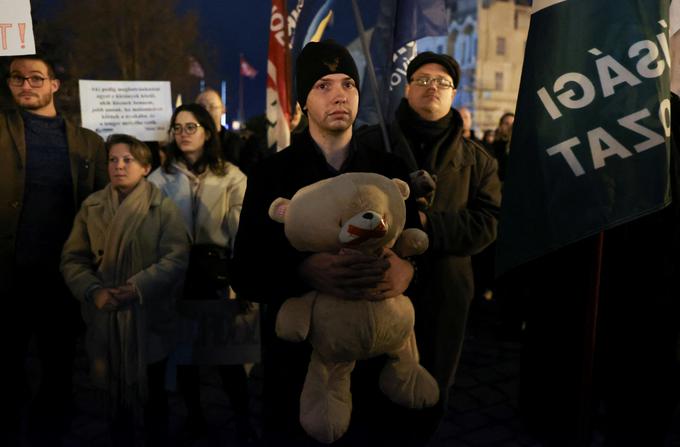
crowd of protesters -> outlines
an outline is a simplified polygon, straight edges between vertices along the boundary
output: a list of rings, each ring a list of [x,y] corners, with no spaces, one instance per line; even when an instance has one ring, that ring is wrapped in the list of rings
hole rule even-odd
[[[388,400],[376,386],[385,357],[360,361],[352,374],[353,414],[349,430],[336,445],[426,446],[444,417],[462,350],[468,314],[476,289],[490,300],[497,287],[491,267],[514,114],[504,113],[495,132],[485,131],[482,139],[475,137],[469,108],[451,108],[461,79],[460,66],[450,55],[421,52],[409,63],[404,97],[394,117],[387,124],[387,143],[379,126],[353,129],[360,103],[358,68],[347,49],[331,40],[308,44],[297,58],[295,77],[299,109],[290,147],[268,157],[219,123],[225,107],[216,91],[204,90],[193,104],[182,105],[173,112],[159,167],[152,172],[153,154],[146,144],[129,135],[112,135],[105,140],[61,117],[53,101],[60,85],[50,59],[42,55],[14,57],[9,63],[7,83],[16,106],[0,114],[0,260],[0,291],[5,299],[5,321],[0,338],[5,355],[6,387],[0,420],[3,445],[21,445],[26,434],[35,445],[58,446],[73,416],[72,372],[77,337],[84,333],[92,383],[107,407],[109,434],[114,445],[133,445],[141,432],[147,445],[169,445],[166,374],[173,369],[187,411],[186,430],[197,439],[207,428],[201,399],[199,366],[178,362],[178,302],[236,300],[242,312],[253,311],[253,302],[262,304],[263,434],[255,433],[250,420],[247,371],[243,364],[215,364],[234,411],[238,438],[244,445],[293,446],[316,445],[299,424],[299,400],[311,352],[310,345],[277,339],[274,328],[278,309],[286,298],[319,289],[346,299],[386,299],[405,292],[413,301],[419,360],[437,381],[442,395],[433,408],[406,409]],[[431,244],[425,254],[404,260],[387,248],[381,255],[297,252],[286,239],[282,226],[269,218],[268,207],[276,197],[290,198],[300,187],[347,172],[375,172],[410,183],[407,226],[426,230]],[[646,395],[628,372],[602,389],[612,445],[660,445],[678,397],[677,363],[678,319],[677,290],[672,286],[677,258],[665,252],[650,269],[640,269],[653,284],[654,305],[636,319],[646,332],[635,339],[622,336],[628,328],[610,309],[624,309],[631,317],[638,312],[633,302],[606,301],[607,330],[636,347],[631,373],[646,375],[642,364],[654,366],[657,385]],[[552,356],[541,336],[563,328],[556,310],[549,311],[540,294],[555,293],[563,311],[578,314],[568,294],[586,295],[578,283],[565,284],[556,292],[547,278],[559,283],[573,252],[553,256],[554,271],[543,265],[521,273],[530,285],[532,350],[525,376],[542,386],[548,379],[535,376],[542,355]],[[569,430],[552,421],[537,407],[556,409],[569,397],[552,389],[548,394],[524,382],[527,420],[548,432],[545,445],[572,445]],[[677,234],[678,214],[674,206],[648,221],[617,231],[617,248],[632,247],[642,257],[651,256],[635,232],[655,233],[643,223]],[[608,356],[599,372],[604,382],[625,368],[626,354],[618,340],[609,335],[601,348]],[[34,337],[42,372],[37,394],[30,398],[24,369],[30,338]],[[629,266],[612,262],[604,281],[623,271],[639,295],[644,293]],[[626,295],[612,283],[605,282],[609,295]],[[577,336],[555,338],[567,349]]]

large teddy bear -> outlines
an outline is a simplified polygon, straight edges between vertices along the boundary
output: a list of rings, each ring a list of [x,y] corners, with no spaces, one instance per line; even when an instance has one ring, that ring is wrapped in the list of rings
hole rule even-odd
[[[350,374],[358,360],[386,354],[388,359],[380,375],[379,384],[383,393],[395,403],[411,408],[420,408],[434,406],[440,397],[436,380],[420,365],[414,331],[414,309],[408,297],[402,295],[382,300],[347,300],[313,290],[303,296],[285,300],[277,316],[276,331],[278,336],[289,341],[310,340],[313,350],[300,401],[300,421],[307,434],[321,442],[330,443],[341,437],[349,426],[352,407],[350,388]],[[402,257],[423,253],[428,247],[427,235],[419,229],[404,229],[406,215],[405,200],[409,194],[409,187],[405,182],[370,173],[348,173],[315,183],[299,190],[290,200],[281,198],[275,200],[269,210],[270,218],[285,224],[285,233],[292,246],[300,251],[339,253],[351,249],[367,254],[381,254],[384,247],[390,247]]]

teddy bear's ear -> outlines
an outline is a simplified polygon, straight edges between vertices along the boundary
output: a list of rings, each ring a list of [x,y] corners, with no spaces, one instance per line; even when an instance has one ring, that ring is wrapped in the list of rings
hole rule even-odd
[[[279,197],[272,202],[269,209],[269,214],[270,218],[280,223],[284,223],[285,219],[285,215],[290,201],[291,200]]]
[[[410,194],[410,190],[408,184],[400,179],[396,178],[391,179],[395,183],[399,190],[404,200],[408,198]]]

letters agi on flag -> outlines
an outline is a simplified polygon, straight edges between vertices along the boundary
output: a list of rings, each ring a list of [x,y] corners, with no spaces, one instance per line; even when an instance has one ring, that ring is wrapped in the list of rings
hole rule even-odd
[[[670,202],[669,168],[670,164],[670,57],[668,31],[668,1],[664,0],[654,8],[645,0],[622,0],[543,2],[543,7],[532,12],[502,201],[496,252],[496,271],[498,275],[522,263],[579,240],[662,209]]]
[[[655,41],[644,39],[631,44],[627,53],[629,60],[635,62],[635,71],[631,71],[611,55],[604,53],[596,48],[591,48],[585,56],[593,57],[597,72],[597,79],[591,79],[582,73],[574,72],[565,73],[556,79],[550,91],[544,86],[536,92],[542,105],[553,120],[559,120],[563,115],[563,110],[568,109],[576,110],[585,109],[593,103],[599,93],[605,98],[618,94],[630,94],[627,88],[640,86],[644,79],[653,79],[662,76],[666,67],[670,65],[669,44],[665,33],[660,29]],[[596,126],[586,131],[584,135],[577,135],[546,149],[548,155],[559,159],[567,165],[575,176],[580,176],[586,173],[586,169],[599,169],[605,167],[608,157],[617,156],[624,159],[652,148],[665,146],[665,137],[670,137],[670,99],[664,99],[657,110],[643,108],[621,116],[616,123],[621,127],[643,138],[630,149],[614,137],[611,131],[600,126]],[[656,113],[663,126],[664,135],[644,125],[641,121],[652,116]],[[589,149],[589,156],[584,154],[583,146],[586,142]],[[667,25],[665,21],[661,21],[660,26],[665,29]],[[584,163],[584,159],[589,159],[591,163]]]

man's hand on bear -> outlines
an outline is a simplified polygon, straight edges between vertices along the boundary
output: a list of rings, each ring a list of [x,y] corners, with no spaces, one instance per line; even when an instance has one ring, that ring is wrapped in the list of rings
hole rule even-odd
[[[362,254],[358,251],[343,249],[341,254],[316,253],[309,256],[299,267],[300,276],[308,285],[319,292],[331,294],[340,298],[354,300],[358,299],[379,300],[399,295],[405,291],[413,276],[413,267],[409,262],[400,258],[389,249],[384,249],[383,255],[379,257]]]
[[[402,295],[407,289],[414,275],[414,267],[409,261],[402,258],[397,255],[389,248],[384,248],[382,258],[386,260],[390,263],[390,267],[386,270],[384,278],[373,292],[373,297],[370,299],[384,299]]]

